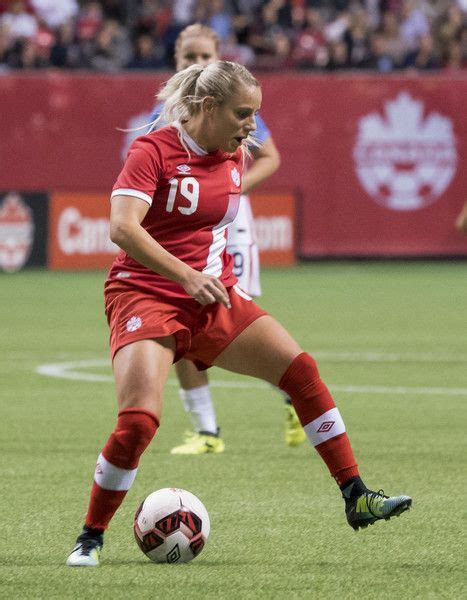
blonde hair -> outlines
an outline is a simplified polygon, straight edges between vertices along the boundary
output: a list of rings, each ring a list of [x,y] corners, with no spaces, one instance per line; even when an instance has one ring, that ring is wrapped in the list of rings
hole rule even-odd
[[[193,65],[177,73],[171,77],[157,95],[157,99],[164,103],[164,107],[155,123],[159,120],[168,123],[175,121],[183,122],[198,113],[201,104],[204,98],[211,96],[220,104],[231,98],[235,93],[239,85],[243,85],[260,87],[258,80],[242,65],[228,61],[217,61],[206,66]]]
[[[183,42],[188,39],[201,37],[211,39],[215,46],[216,54],[219,54],[220,43],[220,39],[215,30],[208,26],[197,23],[189,26],[182,30],[178,36],[175,43],[175,58],[179,55]]]
[[[174,74],[165,84],[157,95],[157,99],[164,105],[157,118],[150,125],[150,131],[154,130],[158,122],[167,123],[175,122],[182,124],[198,113],[203,99],[209,96],[214,98],[221,105],[233,96],[240,85],[260,87],[258,80],[249,72],[247,68],[237,63],[226,61],[216,61],[206,66],[194,64],[181,71]],[[262,145],[250,134],[242,143],[242,149],[244,157],[251,156],[248,146],[258,147]],[[179,137],[190,158],[190,153],[184,141],[179,128]]]

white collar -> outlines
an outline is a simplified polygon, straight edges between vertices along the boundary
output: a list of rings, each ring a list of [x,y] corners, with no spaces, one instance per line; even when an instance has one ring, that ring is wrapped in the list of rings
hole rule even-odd
[[[180,121],[174,121],[172,124],[180,133],[184,141],[187,145],[195,154],[200,155],[206,155],[209,153],[199,146],[195,141],[186,131]]]

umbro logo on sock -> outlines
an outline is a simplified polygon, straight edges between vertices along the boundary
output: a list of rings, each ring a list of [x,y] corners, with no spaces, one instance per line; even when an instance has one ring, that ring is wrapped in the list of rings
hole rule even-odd
[[[317,433],[323,433],[328,432],[331,430],[335,423],[335,421],[324,421],[317,430]]]

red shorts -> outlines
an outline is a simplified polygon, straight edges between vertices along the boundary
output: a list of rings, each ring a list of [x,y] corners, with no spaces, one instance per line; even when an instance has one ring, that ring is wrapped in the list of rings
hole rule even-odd
[[[183,357],[192,360],[200,370],[210,367],[215,359],[247,326],[260,317],[269,314],[251,300],[237,285],[228,289],[231,305],[230,310],[218,303],[202,306],[194,299],[166,299],[127,288],[122,292],[122,285],[110,286],[105,291],[105,310],[110,329],[110,346],[112,359],[120,348],[136,341],[171,336],[175,337],[176,347],[174,362]]]

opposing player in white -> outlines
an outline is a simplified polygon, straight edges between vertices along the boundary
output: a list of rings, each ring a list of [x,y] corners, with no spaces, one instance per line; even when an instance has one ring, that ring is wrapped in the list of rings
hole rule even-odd
[[[238,279],[238,286],[252,298],[261,295],[260,276],[259,251],[255,233],[253,214],[247,192],[263,181],[277,170],[280,164],[280,157],[269,130],[261,117],[257,114],[256,121],[257,128],[254,137],[258,145],[250,148],[253,160],[243,178],[240,205],[236,219],[228,227],[227,251],[234,257],[234,272]],[[193,454],[222,453],[226,446],[221,437],[211,396],[208,377],[205,371],[199,371],[191,361],[182,359],[176,363],[175,368],[180,384],[180,396],[192,421],[193,431],[186,431],[183,444],[172,449],[172,454]],[[187,26],[179,35],[176,42],[175,51],[176,70],[180,71],[193,64],[207,65],[219,59],[219,39],[214,29],[198,24]],[[307,438],[289,398],[279,391],[284,397],[286,411],[285,442],[292,447],[299,445]],[[151,116],[151,122],[156,121],[162,109],[162,104],[157,104]],[[150,130],[162,127],[165,123],[158,121]]]

